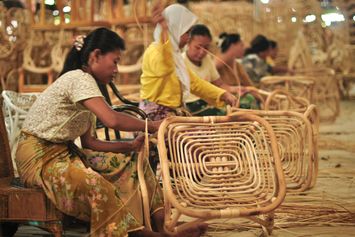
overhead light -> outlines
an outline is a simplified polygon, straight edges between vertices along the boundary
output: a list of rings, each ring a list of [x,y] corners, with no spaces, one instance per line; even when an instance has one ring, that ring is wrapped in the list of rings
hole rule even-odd
[[[291,16],[291,22],[295,23],[296,21],[297,23],[297,18],[293,16],[292,18]]]
[[[260,2],[264,4],[268,4],[269,2],[269,0],[260,0]]]
[[[353,21],[355,21],[355,14],[353,17]]]
[[[12,27],[8,26],[6,27],[6,31],[8,35],[12,35],[13,33],[13,31]]]
[[[331,12],[333,13],[326,13],[321,15],[321,19],[324,21],[327,26],[329,26],[333,23],[331,22],[340,22],[345,21],[345,18],[343,14],[335,12]]]
[[[53,12],[53,16],[58,16],[59,14],[59,10],[54,10]]]
[[[15,20],[11,20],[11,23],[14,28],[17,28],[18,26],[18,22]]]
[[[71,7],[70,6],[67,6],[63,7],[63,12],[65,13],[69,13],[71,11]]]
[[[303,22],[308,23],[312,22],[316,20],[316,16],[313,14],[309,14],[311,15],[307,15],[304,19]]]
[[[45,4],[48,5],[55,5],[55,0],[45,0]]]

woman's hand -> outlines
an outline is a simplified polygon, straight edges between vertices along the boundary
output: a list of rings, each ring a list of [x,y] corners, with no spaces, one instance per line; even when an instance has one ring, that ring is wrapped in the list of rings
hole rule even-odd
[[[132,151],[136,151],[136,152],[140,151],[141,148],[144,142],[145,137],[144,134],[140,134],[142,135],[138,135],[131,143],[131,145]]]
[[[159,129],[159,127],[163,120],[158,120],[156,121],[149,121],[148,124],[148,132],[151,133],[156,133]]]
[[[167,24],[165,19],[162,13],[163,12],[164,8],[160,1],[156,1],[158,2],[153,6],[152,11],[152,20],[154,24],[158,24],[159,23],[163,29],[163,30],[167,29]]]
[[[237,104],[237,98],[229,92],[226,91],[221,97],[221,100],[225,102],[227,104],[233,107],[235,107]]]

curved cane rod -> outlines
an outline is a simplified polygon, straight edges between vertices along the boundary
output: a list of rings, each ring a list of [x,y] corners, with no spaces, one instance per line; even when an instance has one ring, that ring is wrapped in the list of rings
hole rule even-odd
[[[289,111],[291,105],[296,105],[296,104],[300,105],[305,106],[307,107],[309,103],[308,101],[300,97],[295,97],[291,95],[290,94],[290,93],[284,90],[280,89],[275,89],[267,98],[265,104],[265,110],[269,110],[270,109],[270,105],[276,95],[280,94],[285,95],[289,103],[288,104],[289,107],[287,108]]]
[[[146,118],[145,123],[145,133],[144,146],[142,146],[138,156],[137,166],[138,178],[141,191],[142,198],[143,204],[144,219],[145,227],[149,229],[149,230],[153,230],[152,229],[150,221],[150,212],[149,199],[147,187],[145,180],[144,173],[144,167],[143,162],[149,154],[149,150],[148,129],[148,121]]]
[[[133,2],[133,12],[134,18],[139,29],[142,33],[144,36],[144,30],[142,26],[139,21],[137,14],[137,4],[138,0],[133,0],[134,4]]]

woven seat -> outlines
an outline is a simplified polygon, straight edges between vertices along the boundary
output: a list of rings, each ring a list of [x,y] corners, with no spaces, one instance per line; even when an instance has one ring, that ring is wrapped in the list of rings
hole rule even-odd
[[[160,127],[158,135],[158,146],[162,171],[164,198],[166,214],[165,228],[173,233],[181,214],[202,220],[221,218],[248,217],[259,223],[270,232],[272,228],[272,211],[279,206],[284,199],[286,187],[276,142],[275,136],[269,124],[263,119],[255,115],[238,113],[234,116],[190,117],[172,117],[165,119]],[[256,215],[267,214],[269,219],[264,220]],[[172,208],[176,209],[176,214],[171,216]]]

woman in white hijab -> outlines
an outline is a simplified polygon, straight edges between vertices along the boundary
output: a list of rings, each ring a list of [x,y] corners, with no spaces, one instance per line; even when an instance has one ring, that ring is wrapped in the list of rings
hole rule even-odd
[[[236,98],[231,94],[223,89],[219,88],[200,78],[187,67],[181,55],[181,49],[185,46],[188,41],[190,28],[197,22],[197,18],[193,13],[183,6],[178,4],[172,4],[162,11],[160,6],[156,7],[153,13],[153,20],[157,25],[154,32],[154,41],[146,50],[143,57],[141,81],[141,99],[140,108],[143,109],[151,120],[157,120],[162,119],[172,114],[179,115],[179,109],[184,106],[185,101],[191,92],[213,105],[220,107],[225,103],[234,106],[236,103]]]

